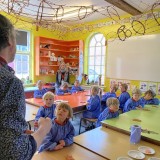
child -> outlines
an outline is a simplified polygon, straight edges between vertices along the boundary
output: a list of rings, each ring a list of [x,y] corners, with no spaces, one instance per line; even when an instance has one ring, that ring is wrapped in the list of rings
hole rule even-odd
[[[83,87],[80,86],[79,80],[75,80],[74,85],[72,87],[71,92],[73,93],[81,91],[83,91],[85,90],[81,88]]]
[[[73,143],[73,139],[75,132],[74,128],[72,124],[69,120],[73,115],[73,113],[72,108],[66,103],[62,102],[58,104],[55,110],[55,115],[57,116],[53,119],[52,123],[52,127],[50,131],[46,136],[43,141],[39,149],[39,152],[45,151],[48,150],[48,151],[59,150],[66,146],[68,146],[72,144]]]
[[[90,99],[86,102],[88,102],[86,106],[86,108],[87,110],[83,112],[83,117],[86,118],[98,118],[98,117],[100,113],[101,104],[100,100],[100,96],[98,95],[101,90],[100,90],[98,86],[92,86],[91,89],[91,95]]]
[[[119,100],[116,98],[110,97],[112,98],[108,98],[106,104],[107,104],[107,108],[100,114],[97,121],[96,126],[97,127],[101,126],[101,121],[108,119],[114,118],[119,116],[119,111],[118,113],[119,107]]]
[[[122,111],[123,111],[124,106],[126,102],[130,97],[130,95],[127,91],[128,87],[127,84],[123,83],[122,83],[120,87],[121,93],[119,97],[118,97],[120,104],[120,106],[119,106]]]
[[[43,84],[44,85],[42,80],[39,80],[37,83],[38,90],[35,90],[34,93],[34,98],[42,98],[42,97],[48,90],[45,88],[43,88]]]
[[[52,119],[54,118],[54,113],[56,106],[54,103],[54,94],[52,92],[48,92],[43,95],[44,106],[41,106],[38,111],[35,118],[34,127],[38,127],[38,121],[40,117],[48,117]]]
[[[107,99],[111,97],[115,97],[116,99],[117,95],[116,97],[116,92],[118,88],[119,87],[115,84],[112,84],[110,87],[110,92],[108,92],[103,95],[102,94],[101,105],[101,113],[106,107],[106,103]]]
[[[144,97],[141,98],[141,99],[145,106],[146,105],[159,105],[159,101],[158,98],[153,98],[157,95],[153,92],[155,91],[149,90],[144,93]]]
[[[140,98],[141,96],[141,90],[136,88],[134,90],[133,88],[132,94],[132,98],[128,99],[125,104],[124,107],[123,112],[127,112],[131,110],[140,109],[142,109],[144,106],[144,104]]]
[[[66,82],[64,82],[57,91],[57,95],[66,95],[71,94],[71,91],[69,90],[68,83]]]

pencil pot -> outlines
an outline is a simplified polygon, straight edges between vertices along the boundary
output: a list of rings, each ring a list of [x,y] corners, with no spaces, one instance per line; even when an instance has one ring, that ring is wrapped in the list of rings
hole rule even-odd
[[[130,143],[135,144],[135,143],[139,143],[141,138],[141,127],[137,125],[134,125],[130,127],[131,132],[130,135]]]

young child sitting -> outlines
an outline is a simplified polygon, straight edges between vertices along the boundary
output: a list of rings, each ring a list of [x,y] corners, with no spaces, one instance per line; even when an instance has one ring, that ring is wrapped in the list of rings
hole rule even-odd
[[[121,93],[119,97],[118,97],[120,104],[119,108],[123,111],[124,106],[126,102],[130,97],[130,95],[127,91],[128,87],[127,84],[123,83],[122,83],[120,87]]]
[[[66,95],[71,94],[71,90],[69,90],[69,87],[67,82],[64,82],[57,91],[57,95]]]
[[[38,127],[38,121],[40,117],[48,117],[52,119],[54,118],[54,113],[56,106],[54,103],[54,94],[52,92],[48,92],[43,95],[44,106],[42,106],[39,108],[35,118],[34,127]]]
[[[44,89],[43,87],[44,84],[42,80],[39,80],[37,83],[38,90],[35,90],[34,93],[34,98],[42,98],[42,96],[48,91],[45,87]]]
[[[87,102],[86,107],[87,110],[83,112],[83,117],[86,118],[98,118],[98,117],[100,113],[101,105],[99,92],[101,91],[99,87],[97,86],[92,86],[91,89],[91,94],[90,98]]]
[[[52,127],[50,131],[46,136],[43,141],[39,149],[39,152],[45,151],[48,150],[48,151],[59,150],[66,146],[68,146],[72,144],[73,143],[73,139],[75,132],[74,128],[72,124],[69,120],[73,115],[73,113],[72,108],[66,103],[62,102],[58,104],[55,110],[55,117],[52,122]]]
[[[100,114],[97,121],[96,126],[97,127],[101,126],[101,121],[108,119],[114,118],[119,116],[119,111],[118,113],[119,107],[119,100],[116,98],[110,97],[112,98],[108,98],[106,104],[107,104],[107,108]]]
[[[103,95],[102,94],[101,105],[101,113],[106,107],[106,102],[108,98],[113,97],[117,98],[116,93],[116,92],[118,88],[119,87],[115,84],[112,84],[110,87],[110,92],[108,92]]]
[[[153,90],[149,90],[144,93],[144,97],[141,98],[141,99],[145,106],[146,105],[159,105],[159,101],[158,98],[154,98],[156,95]]]
[[[75,80],[74,84],[71,89],[71,92],[74,93],[81,91],[83,91],[85,90],[81,88],[83,87],[80,86],[79,80]]]
[[[128,99],[125,104],[124,107],[123,112],[127,112],[131,110],[140,109],[142,109],[144,106],[144,104],[140,98],[142,93],[141,94],[141,90],[137,88],[135,88],[134,90],[133,88],[132,94],[132,98]]]

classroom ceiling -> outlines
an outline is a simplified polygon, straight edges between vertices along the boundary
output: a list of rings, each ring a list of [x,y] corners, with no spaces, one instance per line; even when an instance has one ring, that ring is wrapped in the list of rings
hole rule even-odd
[[[14,13],[14,14],[18,20],[20,14],[24,17],[28,17],[32,19],[34,21],[31,23],[37,23],[35,24],[41,25],[42,23],[49,24],[54,22],[54,23],[66,25],[71,25],[93,21],[103,19],[108,17],[111,18],[115,16],[121,16],[127,13],[131,14],[133,16],[137,15],[142,14],[152,9],[152,6],[155,5],[154,9],[155,8],[160,8],[160,1],[154,0],[79,0],[81,1],[73,0],[20,0],[0,0],[0,10],[9,13]]]

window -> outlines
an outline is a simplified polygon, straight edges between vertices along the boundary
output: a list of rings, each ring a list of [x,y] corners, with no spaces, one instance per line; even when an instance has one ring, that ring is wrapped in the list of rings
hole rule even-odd
[[[17,44],[16,48],[17,50],[15,58],[12,64],[9,65],[15,70],[15,74],[18,78],[22,80],[26,83],[30,83],[31,71],[29,69],[31,59],[30,48],[30,32],[26,31],[19,30],[15,30],[17,31],[16,38]]]
[[[91,39],[89,44],[89,48],[88,63],[88,72],[89,82],[94,82],[94,83],[98,82],[98,76],[100,75],[102,76],[101,81],[102,85],[104,85],[104,81],[105,77],[104,78],[105,72],[105,54],[106,50],[105,41],[105,37],[101,34],[97,33],[99,34],[95,34]]]

